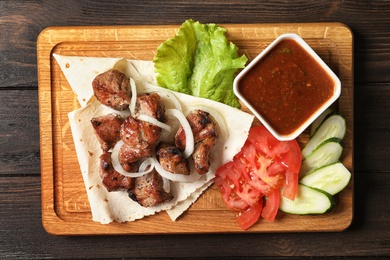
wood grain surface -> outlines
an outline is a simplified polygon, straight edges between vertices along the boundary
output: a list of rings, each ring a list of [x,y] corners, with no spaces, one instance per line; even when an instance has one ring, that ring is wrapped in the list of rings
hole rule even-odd
[[[78,163],[69,124],[68,113],[78,108],[77,99],[52,54],[92,57],[122,57],[130,59],[152,60],[158,46],[165,40],[175,35],[178,26],[164,26],[72,27],[48,28],[40,34],[37,44],[38,50],[38,75],[40,114],[40,123],[42,198],[43,225],[49,233],[60,235],[79,234],[83,235],[110,234],[206,233],[261,232],[285,232],[342,231],[351,224],[353,213],[353,179],[345,190],[336,196],[337,204],[332,213],[316,216],[296,216],[279,212],[275,222],[259,221],[248,230],[242,231],[235,220],[235,214],[229,211],[224,204],[220,194],[216,187],[209,188],[187,212],[173,223],[164,212],[133,222],[123,224],[115,223],[104,225],[92,221],[89,205],[81,173],[77,167]],[[228,30],[227,37],[239,47],[240,52],[245,54],[251,60],[278,36],[284,33],[297,33],[331,66],[338,75],[342,83],[342,94],[335,107],[346,119],[348,132],[344,140],[343,164],[353,173],[353,115],[352,42],[353,36],[348,27],[339,23],[306,23],[302,24],[273,24],[221,25]],[[306,142],[307,132],[297,139],[303,147]]]
[[[390,255],[390,206],[389,202],[390,188],[389,172],[390,166],[389,132],[390,124],[390,30],[390,2],[385,0],[363,1],[342,0],[308,1],[259,1],[255,0],[241,1],[236,0],[164,1],[124,1],[28,0],[0,0],[0,207],[0,259],[23,259],[135,259],[201,258],[222,259],[270,259],[326,257],[353,258],[371,258],[384,259]],[[42,225],[41,182],[37,62],[36,43],[39,35],[45,28],[55,26],[147,26],[178,25],[190,18],[206,23],[211,22],[222,24],[314,23],[325,22],[340,22],[345,24],[353,31],[354,111],[354,215],[352,224],[347,230],[340,232],[302,232],[219,234],[138,235],[134,236],[54,236],[47,233]]]

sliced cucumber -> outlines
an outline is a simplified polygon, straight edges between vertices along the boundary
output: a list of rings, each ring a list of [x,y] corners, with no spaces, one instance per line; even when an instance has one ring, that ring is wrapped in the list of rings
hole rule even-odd
[[[308,214],[322,214],[328,212],[332,210],[334,205],[334,201],[333,197],[329,194],[323,191],[300,184],[299,184],[296,196],[294,200],[291,200],[280,195],[280,202],[279,209],[285,213],[305,215]]]
[[[328,108],[311,124],[310,132],[310,136],[312,137],[318,128],[327,116],[332,113],[332,110],[329,108]]]
[[[300,180],[300,183],[310,187],[319,189],[327,192],[332,195],[336,194],[345,188],[348,184],[351,178],[351,174],[347,168],[340,162],[338,162],[333,164],[327,165],[316,170],[311,173]]]
[[[302,161],[299,177],[300,179],[309,174],[315,170],[325,165],[332,164],[339,161],[343,150],[342,139],[332,137],[324,141],[310,154]]]
[[[315,150],[321,143],[330,138],[334,137],[338,138],[343,139],[346,133],[346,123],[345,118],[340,115],[336,113],[332,113],[326,117],[314,133],[305,146],[302,151],[303,158],[305,158]]]

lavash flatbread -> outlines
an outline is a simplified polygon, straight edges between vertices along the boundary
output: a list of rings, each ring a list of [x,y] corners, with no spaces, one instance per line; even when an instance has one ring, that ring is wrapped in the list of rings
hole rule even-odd
[[[171,219],[175,220],[196,201],[203,191],[211,185],[216,169],[221,165],[231,160],[235,154],[239,152],[248,136],[248,132],[254,117],[249,114],[221,103],[180,93],[172,92],[184,109],[188,106],[205,106],[219,113],[225,120],[227,132],[219,132],[219,138],[212,152],[210,171],[202,176],[198,181],[191,183],[184,183],[172,182],[171,191],[175,197],[172,201],[153,207],[145,208],[130,199],[126,191],[108,192],[102,184],[99,172],[99,158],[101,154],[100,144],[97,139],[90,121],[92,117],[99,116],[113,112],[94,99],[91,82],[97,75],[112,68],[118,69],[136,81],[137,89],[142,92],[149,87],[144,82],[155,84],[155,78],[153,62],[112,58],[84,57],[64,56],[53,54],[69,83],[79,100],[81,108],[68,113],[74,142],[94,221],[104,224],[114,221],[120,222],[133,221],[156,213],[162,210],[166,210]]]

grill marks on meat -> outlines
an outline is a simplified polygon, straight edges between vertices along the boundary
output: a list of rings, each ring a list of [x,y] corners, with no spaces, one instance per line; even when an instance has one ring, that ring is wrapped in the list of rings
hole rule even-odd
[[[200,110],[196,110],[188,114],[186,118],[190,125],[194,136],[195,146],[192,156],[196,170],[199,174],[203,174],[208,172],[210,164],[211,151],[215,144],[216,143],[217,135],[215,128],[215,124],[210,118],[208,113],[204,111]],[[185,137],[185,133],[184,128],[180,127],[175,136],[175,144],[180,150],[184,150],[186,145]]]
[[[123,189],[126,190],[130,189],[132,185],[132,179],[123,175],[122,175],[116,171],[115,170],[112,165],[111,154],[112,153],[107,152],[103,152],[103,153],[100,157],[100,172],[102,180],[103,185],[107,188],[108,191],[115,191]]]
[[[112,69],[98,75],[94,79],[92,83],[93,90],[96,97],[101,103],[112,108],[120,111],[124,110],[128,107],[130,103],[131,93],[131,88],[129,78],[123,73],[117,70]]]
[[[165,191],[163,187],[163,180],[161,176],[154,170],[147,174],[140,177],[134,179],[134,182],[131,189],[128,190],[129,195],[133,200],[137,202],[142,206],[146,207],[150,207],[173,199],[173,195]]]
[[[152,155],[154,151],[154,146],[150,146],[142,149],[134,148],[133,147],[126,144],[125,144],[120,148],[119,153],[119,162],[120,162],[122,166],[129,163],[133,163],[138,161],[143,158],[148,157]]]
[[[135,149],[146,149],[150,147],[154,147],[161,133],[161,128],[148,122],[139,120],[133,117],[129,116],[125,120],[122,124],[120,130],[120,136],[124,143],[131,147]]]
[[[165,170],[175,174],[179,174],[188,175],[190,174],[190,169],[188,160],[184,158],[182,153],[181,150],[174,145],[172,145],[165,143],[163,143],[158,145],[156,151],[156,155],[157,159],[161,165]]]
[[[199,174],[203,174],[208,172],[209,171],[211,151],[215,144],[216,140],[216,138],[206,138],[196,144],[192,156],[194,163],[195,169]]]
[[[155,149],[156,144],[161,134],[161,128],[148,122],[139,120],[131,116],[125,119],[113,114],[94,118],[92,118],[91,122],[104,154],[100,155],[100,173],[103,184],[109,192],[120,190],[127,190],[131,198],[138,202],[141,206],[150,207],[172,199],[174,195],[166,192],[163,188],[163,178],[154,170],[149,174],[136,178],[132,178],[122,175],[115,170],[112,164],[110,149],[113,148],[118,141],[122,140],[125,144],[120,148],[119,155],[119,161],[125,171],[132,172],[138,171],[138,161],[143,158],[151,156]],[[110,70],[99,75],[93,80],[92,85],[96,98],[103,104],[117,110],[124,110],[129,107],[131,95],[131,88],[129,78],[124,74],[116,70]],[[160,97],[157,93],[139,95],[137,98],[135,115],[141,114],[145,114],[158,120],[165,123],[165,110]]]
[[[120,131],[120,136],[124,143],[125,143],[120,150],[119,157],[119,161],[122,163],[131,163],[152,155],[156,144],[161,134],[161,128],[145,121],[139,120],[130,116],[122,123]],[[160,97],[157,93],[148,94],[137,96],[136,114],[145,114],[155,118],[159,121],[164,122],[166,121],[165,116],[165,110]]]
[[[103,151],[107,151],[114,147],[116,143],[120,140],[120,132],[121,126],[124,120],[122,117],[112,114],[107,115],[98,117],[91,118],[91,123],[94,129],[96,135]]]
[[[209,114],[207,112],[200,110],[195,110],[186,116],[186,118],[189,123],[194,136],[195,143],[202,140],[208,136],[216,135],[215,130],[215,125],[213,121],[209,118]],[[180,127],[177,132],[175,136],[175,144],[179,149],[184,150],[186,145],[186,138],[184,128]]]
[[[165,114],[165,109],[163,105],[162,106],[161,97],[156,93],[151,93],[149,94],[143,94],[138,96],[137,99],[135,110],[135,114],[145,114],[154,118],[161,122],[165,122],[166,121]]]

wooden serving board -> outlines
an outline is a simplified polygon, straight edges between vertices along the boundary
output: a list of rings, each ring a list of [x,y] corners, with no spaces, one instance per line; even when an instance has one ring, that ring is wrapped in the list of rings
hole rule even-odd
[[[179,26],[163,26],[59,27],[46,28],[39,36],[37,44],[39,96],[42,203],[42,220],[44,228],[51,234],[62,235],[132,234],[224,233],[251,232],[293,232],[342,231],[351,224],[353,215],[353,177],[347,188],[336,196],[336,206],[332,212],[315,216],[306,216],[292,215],[279,212],[274,222],[260,221],[248,230],[242,231],[236,222],[234,213],[227,209],[218,190],[212,186],[176,221],[172,222],[165,212],[133,222],[102,225],[93,221],[86,192],[77,159],[67,115],[71,111],[79,107],[78,103],[65,77],[53,57],[52,53],[63,55],[105,57],[122,57],[130,59],[152,60],[158,45],[175,34]],[[342,94],[335,106],[347,120],[347,134],[344,140],[345,148],[341,160],[353,174],[353,37],[349,28],[339,23],[306,23],[304,24],[229,24],[223,25],[228,31],[227,37],[239,47],[240,51],[252,59],[278,36],[284,33],[298,33],[315,50],[340,78],[342,83]],[[302,147],[307,140],[308,136],[306,132],[297,139]]]

